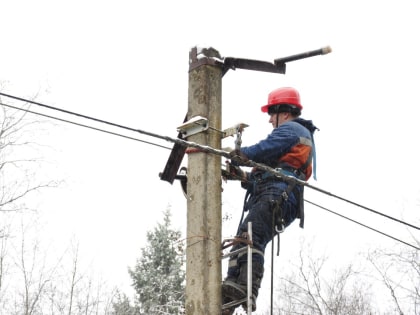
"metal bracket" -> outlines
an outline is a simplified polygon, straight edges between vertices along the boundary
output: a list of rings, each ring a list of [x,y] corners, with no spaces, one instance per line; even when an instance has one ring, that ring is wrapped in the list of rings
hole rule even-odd
[[[222,71],[222,77],[230,69],[235,70],[238,68],[249,70],[286,74],[286,63],[292,61],[298,60],[314,56],[327,54],[332,51],[330,47],[327,46],[322,48],[314,50],[285,57],[275,59],[273,63],[265,61],[237,58],[228,57],[224,58],[224,63]]]
[[[195,116],[177,128],[177,131],[182,134],[182,138],[186,138],[189,136],[199,133],[208,129],[209,127],[207,118],[200,116]]]
[[[223,131],[223,138],[224,138],[235,135],[239,132],[242,132],[244,128],[249,127],[249,125],[244,123],[239,123],[231,127],[224,130]]]
[[[235,146],[235,150],[240,150],[242,142],[242,135],[243,129],[250,126],[244,123],[240,123],[232,127],[227,129],[223,131],[223,137],[232,136],[236,134]]]
[[[239,58],[226,57],[224,60],[224,65],[222,73],[222,77],[229,69],[235,70],[238,68],[242,69],[259,71],[275,73],[285,74],[286,70],[286,65],[283,63],[276,64],[264,61],[255,60]]]

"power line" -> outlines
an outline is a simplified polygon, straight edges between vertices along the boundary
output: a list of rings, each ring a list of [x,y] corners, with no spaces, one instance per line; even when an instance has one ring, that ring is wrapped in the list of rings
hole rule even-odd
[[[32,104],[43,107],[49,109],[76,116],[86,119],[109,125],[119,128],[131,131],[137,132],[162,139],[170,141],[168,137],[163,137],[156,134],[151,133],[137,129],[129,127],[119,124],[107,121],[93,117],[78,113],[67,110],[52,106],[37,102],[19,97],[4,93],[0,92],[0,95],[20,101]],[[21,109],[24,110],[26,109]]]
[[[344,201],[353,205],[369,211],[389,219],[405,225],[412,228],[419,230],[420,230],[420,227],[418,227],[414,225],[398,219],[367,207],[360,204],[347,199],[339,196],[332,193],[319,188],[311,185],[306,185],[309,187],[320,192],[340,200]]]
[[[360,204],[339,196],[310,184],[293,176],[286,175],[277,170],[260,163],[255,162],[250,160],[246,161],[241,160],[239,157],[232,157],[229,152],[202,145],[192,142],[177,138],[173,138],[138,129],[133,128],[111,122],[74,112],[55,107],[30,100],[0,92],[0,95],[20,101],[29,103],[50,109],[73,115],[105,124],[154,137],[178,144],[185,147],[192,147],[198,149],[202,152],[215,154],[235,161],[245,166],[254,167],[268,172],[286,181],[295,183],[307,187],[356,206],[392,220],[415,229],[420,230],[420,228],[416,226],[380,212],[364,206]]]
[[[142,142],[148,144],[166,149],[171,150],[171,149],[172,148],[161,145],[147,141],[132,137],[113,132],[95,127],[75,122],[68,120],[45,114],[33,111],[27,109],[23,109],[12,105],[1,102],[0,101],[0,105],[11,108],[28,112],[29,113],[37,115],[67,123],[94,130],[117,136],[136,141]]]
[[[350,221],[357,224],[376,232],[392,239],[402,243],[411,247],[415,249],[420,250],[420,248],[416,246],[401,240],[397,238],[385,233],[373,228],[359,222],[355,220],[338,213],[332,210],[328,209],[313,202],[309,201],[305,199],[305,203],[306,202],[322,209],[341,217]]]
[[[48,118],[72,124],[83,127],[102,132],[122,137],[132,140],[138,141],[153,145],[167,149],[171,149],[172,148],[162,146],[157,144],[146,141],[141,140],[136,138],[127,136],[113,132],[98,128],[78,123],[53,116],[40,113],[26,109],[24,109],[11,105],[0,102],[0,106],[1,105],[18,110],[23,110],[29,113],[42,116]],[[420,248],[382,232],[345,216],[319,205],[305,199],[306,202],[337,215],[376,232],[407,245],[412,247],[416,249],[420,249]]]

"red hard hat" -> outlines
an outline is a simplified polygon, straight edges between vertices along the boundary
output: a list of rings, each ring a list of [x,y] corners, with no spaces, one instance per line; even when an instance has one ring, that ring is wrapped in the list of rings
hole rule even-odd
[[[299,109],[302,110],[303,108],[300,102],[300,97],[299,92],[295,89],[291,87],[283,87],[275,90],[271,92],[268,96],[268,104],[261,107],[262,112],[266,113],[267,112],[269,107],[275,105],[286,104],[295,106]]]

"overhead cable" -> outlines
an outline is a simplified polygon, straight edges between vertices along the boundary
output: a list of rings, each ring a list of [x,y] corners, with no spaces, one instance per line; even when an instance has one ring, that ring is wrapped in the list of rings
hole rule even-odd
[[[171,150],[172,148],[161,145],[147,141],[132,137],[124,135],[114,132],[83,124],[68,120],[45,114],[21,108],[8,104],[1,102],[0,101],[0,105],[11,108],[24,111],[33,114],[60,121],[83,127],[94,130],[117,136],[136,141],[148,144],[166,149]]]
[[[334,211],[326,208],[317,204],[306,199],[304,199],[305,202],[313,205],[343,218],[365,227],[378,233],[393,239],[397,241],[412,247],[416,249],[420,250],[420,248],[417,247],[406,242],[396,238],[392,236],[361,223],[345,216]],[[230,175],[237,180],[239,180],[243,181],[244,179],[240,176],[234,175]],[[249,183],[249,181],[245,179],[245,183]]]
[[[356,206],[407,226],[415,229],[420,230],[420,227],[416,226],[393,217],[367,207],[312,185],[305,181],[290,175],[283,174],[279,168],[274,169],[264,164],[255,162],[251,160],[244,161],[239,156],[231,156],[229,152],[222,150],[213,148],[209,146],[198,144],[194,142],[188,141],[178,138],[173,138],[168,136],[164,136],[154,133],[138,129],[125,126],[89,116],[74,112],[55,107],[30,100],[0,92],[0,95],[21,101],[29,103],[50,109],[73,115],[109,125],[131,131],[136,132],[178,144],[182,146],[196,148],[203,152],[218,155],[235,161],[244,166],[257,168],[265,171],[288,182],[292,182],[307,187]]]
[[[350,221],[357,224],[376,232],[392,239],[402,243],[411,247],[417,250],[420,250],[420,247],[416,247],[416,246],[401,240],[397,238],[385,233],[378,230],[370,227],[357,221],[338,213],[332,210],[328,209],[313,202],[309,201],[305,199],[305,203],[306,202],[322,209],[341,217]]]

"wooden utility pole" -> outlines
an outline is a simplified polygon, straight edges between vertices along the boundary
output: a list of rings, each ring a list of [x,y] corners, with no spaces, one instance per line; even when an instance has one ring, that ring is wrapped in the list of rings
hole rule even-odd
[[[221,314],[221,201],[221,157],[213,154],[192,151],[188,155],[187,213],[186,284],[186,298],[185,303],[186,315],[216,315]],[[189,136],[187,140],[193,142],[219,149],[221,145],[221,106],[222,66],[217,60],[218,52],[213,49],[198,50],[195,46],[190,52],[190,62],[188,96],[188,120],[200,116],[208,119],[208,129]]]

